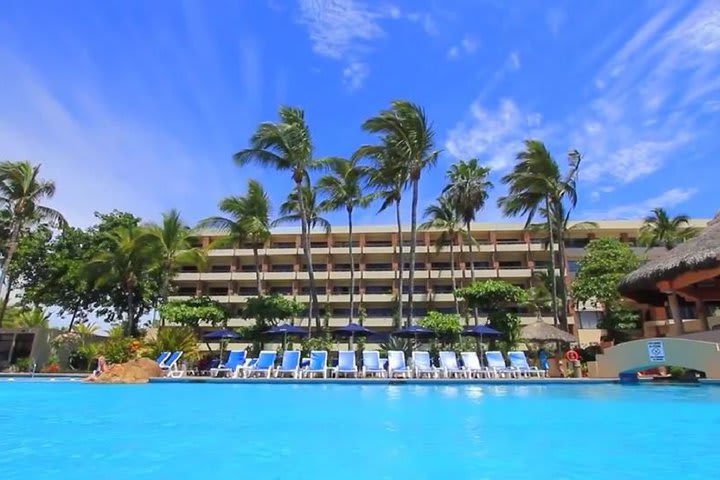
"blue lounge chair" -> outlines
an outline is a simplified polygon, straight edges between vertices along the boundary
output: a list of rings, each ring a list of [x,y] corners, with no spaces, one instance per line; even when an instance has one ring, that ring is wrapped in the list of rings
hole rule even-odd
[[[507,367],[504,357],[500,351],[487,351],[486,354],[487,364],[490,371],[492,375],[496,377],[503,376],[507,375],[511,377],[515,376],[515,371],[512,369]]]
[[[453,377],[460,378],[467,376],[466,371],[459,366],[455,352],[449,351],[441,351],[439,354],[440,368],[445,378],[449,378]]]
[[[417,378],[421,378],[426,375],[430,378],[435,378],[439,370],[434,366],[432,364],[429,352],[425,351],[413,351],[412,356],[414,373]]]
[[[461,352],[461,356],[465,372],[469,378],[473,378],[490,377],[491,375],[490,370],[486,367],[481,366],[479,358],[475,352]]]
[[[341,375],[346,375],[344,376],[352,375],[353,377],[357,377],[358,371],[355,358],[355,351],[338,351],[338,364],[335,368],[335,376],[338,377]]]
[[[362,375],[363,377],[374,376],[385,377],[387,373],[380,363],[380,359],[379,352],[375,350],[364,350],[363,353],[363,360]]]
[[[301,352],[298,350],[285,350],[283,354],[281,365],[275,370],[275,377],[281,377],[279,376],[289,375],[293,378],[299,378],[299,372],[301,356]]]
[[[388,351],[388,377],[393,378],[400,375],[408,379],[412,374],[412,369],[406,365],[405,356],[404,352],[400,351]]]
[[[227,360],[224,364],[222,363],[215,368],[210,368],[210,375],[214,377],[218,376],[222,372],[226,372],[234,376],[236,376],[235,372],[245,364],[246,360],[246,350],[234,350],[229,352]]]
[[[167,359],[171,356],[171,352],[167,351],[164,351],[160,353],[156,359],[156,363],[162,367]]]
[[[247,377],[263,376],[269,379],[272,373],[277,355],[275,351],[261,351],[255,363],[246,370]]]
[[[171,354],[160,367],[165,372],[166,376],[175,378],[183,376],[185,372],[178,367],[178,362],[184,353],[180,351],[176,351]]]
[[[546,372],[545,370],[541,370],[537,367],[529,365],[526,355],[523,351],[510,351],[508,354],[512,369],[516,370],[519,375],[534,376],[540,377],[545,376]]]
[[[302,371],[303,376],[307,377],[311,377],[316,374],[321,374],[323,378],[327,378],[327,358],[328,354],[327,351],[311,351],[310,355],[310,359],[308,367]]]

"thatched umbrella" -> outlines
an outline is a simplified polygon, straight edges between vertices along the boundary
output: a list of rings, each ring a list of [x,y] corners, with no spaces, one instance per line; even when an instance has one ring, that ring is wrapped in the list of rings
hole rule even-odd
[[[677,246],[661,257],[647,262],[625,277],[619,285],[619,290],[622,295],[638,302],[659,306],[664,305],[667,298],[666,294],[658,290],[656,284],[661,281],[670,280],[683,273],[720,267],[720,211],[703,231],[695,237]]]
[[[524,326],[521,331],[520,337],[525,340],[529,341],[544,342],[564,342],[569,343],[578,341],[576,337],[565,331],[548,324],[541,321],[538,321],[531,324]]]

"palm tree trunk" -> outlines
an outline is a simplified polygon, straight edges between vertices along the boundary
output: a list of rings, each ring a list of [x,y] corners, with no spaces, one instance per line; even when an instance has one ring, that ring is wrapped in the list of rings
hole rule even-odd
[[[352,208],[347,209],[348,214],[348,218],[349,246],[350,268],[350,278],[351,282],[350,291],[350,303],[349,322],[353,322],[354,306],[355,275],[354,266],[354,261],[352,244],[353,238]]]
[[[470,222],[466,222],[466,227],[468,246],[468,254],[470,263],[471,271],[471,283],[475,283],[475,272],[473,254],[472,246],[473,240],[471,232],[471,227]],[[479,323],[479,319],[478,310],[476,306],[473,309],[474,324],[476,327]]]
[[[414,279],[416,252],[417,215],[418,191],[418,180],[414,179],[412,182],[412,193],[411,216],[411,235],[410,258],[409,283],[407,325],[409,326],[413,324],[414,312],[413,296],[414,290]]]
[[[0,273],[0,292],[4,286],[5,288],[5,281],[7,278],[9,268],[18,246],[19,236],[21,226],[18,222],[14,222],[8,242],[8,249],[2,265],[2,270]],[[5,312],[5,308],[0,313],[0,326],[1,328]],[[7,290],[5,293],[8,299],[11,289],[11,285],[7,284]]]
[[[450,245],[450,257],[451,279],[453,291],[453,296],[456,312],[456,314],[460,315],[459,304],[455,291],[456,289],[455,264],[454,257],[454,238],[452,238]]]
[[[68,332],[72,332],[72,331],[76,318],[79,308],[79,304],[78,302],[73,310],[73,314],[72,314],[68,329]]]
[[[560,227],[557,232],[559,260],[559,267],[560,279],[559,286],[560,304],[559,321],[562,328],[567,331],[569,327],[568,322],[568,309],[567,307],[568,303],[566,277],[566,257],[564,241],[564,233]]]
[[[256,284],[258,296],[260,296],[263,294],[262,289],[261,273],[259,256],[258,251],[257,244],[253,244],[253,253],[255,266],[256,280]]]
[[[403,316],[403,283],[404,267],[402,234],[402,230],[400,206],[400,202],[399,200],[395,202],[396,208],[396,217],[398,236],[398,305],[397,310],[398,320],[401,324]],[[401,327],[398,323],[397,328]]]
[[[546,206],[547,218],[549,237],[550,262],[551,264],[551,274],[552,290],[551,295],[554,320],[554,326],[558,327],[558,316],[557,293],[557,277],[555,272],[556,266],[556,261],[554,243],[554,231],[551,220],[548,197],[546,196],[545,200]]]
[[[134,298],[134,294],[133,289],[129,289],[127,293],[127,314],[128,318],[127,323],[128,323],[127,327],[128,335],[133,337],[135,333],[135,325]]]
[[[12,286],[14,282],[12,278],[8,277],[8,286],[5,292],[2,302],[0,306],[0,327],[1,325],[1,321],[4,317],[7,307],[12,289]]]
[[[302,176],[298,181],[296,178],[296,189],[301,220],[301,233],[305,260],[307,267],[309,282],[311,299],[310,306],[308,310],[308,322],[310,327],[313,316],[315,319],[316,327],[319,331],[322,327],[321,320],[319,314],[319,305],[317,296],[310,244],[310,236],[307,215],[302,188]]]

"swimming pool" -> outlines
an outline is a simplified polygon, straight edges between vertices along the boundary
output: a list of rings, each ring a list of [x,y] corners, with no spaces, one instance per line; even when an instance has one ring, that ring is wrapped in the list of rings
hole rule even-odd
[[[514,479],[677,478],[701,479],[718,478],[720,459],[716,433],[720,423],[720,387],[691,387],[596,385],[305,385],[231,384],[87,385],[77,382],[1,382],[0,387],[0,479],[198,479],[203,478],[306,479],[485,478]]]

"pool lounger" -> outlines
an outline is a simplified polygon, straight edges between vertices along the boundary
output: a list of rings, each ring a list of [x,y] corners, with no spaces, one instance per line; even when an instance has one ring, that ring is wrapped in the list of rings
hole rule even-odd
[[[327,360],[328,352],[323,350],[324,351],[311,351],[310,356],[310,361],[308,366],[306,369],[302,370],[301,375],[306,378],[310,378],[314,375],[319,374],[324,378],[327,378]]]
[[[178,378],[184,376],[185,372],[178,367],[178,362],[184,353],[180,351],[176,351],[171,354],[160,367],[164,371],[166,376],[173,378]]]
[[[338,351],[338,364],[334,371],[336,377],[339,377],[340,375],[357,377],[358,373],[358,369],[356,364],[355,355],[355,351]]]
[[[414,375],[418,378],[425,376],[429,378],[436,378],[439,370],[434,366],[432,364],[429,352],[425,351],[413,351],[412,355]]]
[[[386,377],[387,373],[385,369],[381,366],[379,352],[376,350],[365,350],[363,353],[363,359],[362,376],[365,377],[376,376],[382,378]]]
[[[513,368],[508,368],[505,362],[505,358],[500,351],[487,351],[486,354],[487,364],[490,371],[495,377],[503,376],[507,375],[511,377],[515,377],[517,372]]]
[[[467,372],[458,365],[456,353],[448,350],[439,352],[440,370],[445,378],[462,378],[467,377]]]
[[[210,368],[210,374],[212,377],[216,377],[222,372],[226,372],[234,376],[236,370],[245,364],[246,358],[246,350],[234,350],[229,352],[227,361],[224,364],[222,363],[215,368]]]
[[[277,377],[288,375],[292,378],[299,378],[299,371],[301,356],[301,352],[298,350],[285,350],[283,354],[281,365],[276,368],[274,376]]]
[[[512,351],[507,354],[512,368],[517,371],[517,373],[521,375],[542,377],[546,376],[546,370],[541,370],[535,366],[530,366],[527,360],[526,354],[522,351]]]
[[[481,366],[478,355],[474,352],[461,352],[461,356],[464,368],[469,379],[470,378],[489,378],[491,375],[491,371],[487,367]]]
[[[245,370],[246,376],[250,378],[254,376],[263,376],[267,378],[270,378],[273,371],[275,361],[277,355],[275,351],[261,351],[255,364]]]
[[[171,352],[167,351],[165,351],[160,353],[156,359],[156,363],[162,368],[166,361],[171,355]]]
[[[411,378],[413,371],[406,364],[404,351],[388,351],[388,377],[393,378],[396,376],[401,376],[404,378]]]

